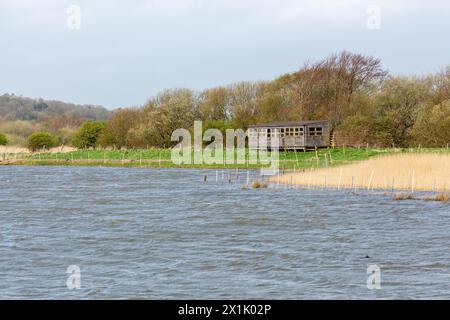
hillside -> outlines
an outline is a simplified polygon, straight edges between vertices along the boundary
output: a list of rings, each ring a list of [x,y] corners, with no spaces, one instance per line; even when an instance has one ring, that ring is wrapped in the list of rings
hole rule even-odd
[[[110,112],[105,107],[90,105],[80,105],[52,100],[35,99],[19,96],[12,94],[5,94],[0,96],[0,120],[10,121],[21,120],[36,122],[44,122],[56,116],[63,116],[72,117],[89,120],[107,120],[110,116]]]

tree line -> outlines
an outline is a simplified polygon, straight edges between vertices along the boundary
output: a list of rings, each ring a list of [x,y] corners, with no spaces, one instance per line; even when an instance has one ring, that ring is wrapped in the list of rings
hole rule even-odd
[[[27,139],[32,133],[39,132],[49,132],[53,137],[56,144],[70,144],[74,134],[84,121],[106,121],[112,113],[103,107],[91,105],[80,105],[53,100],[35,99],[19,96],[12,94],[0,95],[0,133],[6,134],[8,143],[12,145],[23,146],[27,145]]]
[[[176,128],[192,128],[194,120],[204,120],[204,129],[217,128],[224,131],[228,128],[246,128],[252,124],[276,121],[329,120],[334,130],[350,134],[359,142],[381,147],[407,147],[411,146],[440,147],[447,145],[450,139],[450,67],[436,73],[423,76],[402,76],[392,75],[384,69],[379,59],[369,56],[344,51],[315,62],[306,63],[299,71],[283,75],[271,81],[243,82],[213,88],[198,92],[183,88],[163,91],[140,107],[115,110],[108,121],[84,123],[73,135],[69,143],[77,147],[139,148],[172,146],[171,135]]]

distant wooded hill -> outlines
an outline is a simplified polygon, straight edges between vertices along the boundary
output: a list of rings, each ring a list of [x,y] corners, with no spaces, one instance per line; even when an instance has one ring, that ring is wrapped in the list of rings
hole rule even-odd
[[[45,122],[52,118],[59,116],[63,116],[77,118],[85,120],[105,120],[109,118],[111,113],[105,107],[90,105],[80,105],[58,101],[51,100],[35,99],[19,96],[12,94],[5,94],[0,96],[0,120],[10,121],[21,120],[36,122]]]

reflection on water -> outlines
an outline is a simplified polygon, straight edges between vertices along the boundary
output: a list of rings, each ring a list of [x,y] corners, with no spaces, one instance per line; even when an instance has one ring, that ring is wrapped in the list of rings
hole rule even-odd
[[[246,299],[251,298],[285,299],[326,298],[450,298],[450,232],[449,205],[444,203],[412,201],[396,202],[384,194],[354,195],[347,191],[279,189],[242,189],[247,173],[241,174],[237,183],[234,170],[216,174],[215,170],[26,167],[0,167],[0,298],[58,298],[67,299],[90,298],[96,299],[145,298],[149,299],[220,298]],[[69,290],[66,286],[68,265],[78,265],[81,270],[81,290]],[[366,268],[374,264],[381,268],[381,290],[368,290]],[[233,180],[228,184],[228,174]]]

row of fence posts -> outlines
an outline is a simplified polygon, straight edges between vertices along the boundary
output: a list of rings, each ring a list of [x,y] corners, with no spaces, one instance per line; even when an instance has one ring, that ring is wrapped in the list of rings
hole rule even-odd
[[[215,172],[215,181],[216,183],[228,181],[226,182],[231,183],[240,183],[241,181],[241,176],[242,174],[239,168],[236,168],[233,175],[232,171],[234,170],[230,169],[226,170],[222,169],[220,170],[216,169]],[[251,175],[250,170],[248,170],[244,173],[246,185],[250,185],[250,179]],[[208,182],[208,175],[204,175],[204,179],[203,177],[204,182]],[[229,172],[224,172],[227,171]]]
[[[333,164],[333,160],[331,152],[328,150],[324,155],[325,167],[328,167],[328,163]],[[317,146],[315,148],[315,158],[318,166],[320,163],[320,159]],[[422,149],[420,144],[417,148],[407,148],[410,152],[414,152]],[[10,155],[9,153],[3,152],[3,161],[8,160]],[[44,149],[37,153],[39,161],[41,159],[41,153],[45,153],[45,146]],[[90,161],[89,150],[85,149],[87,155],[86,159],[89,164]],[[143,162],[142,151],[139,156],[139,162],[141,166]],[[122,159],[121,164],[125,164],[125,156],[126,155],[122,154]],[[159,151],[158,158],[158,163],[161,164],[161,156]],[[346,152],[346,146],[344,145],[342,147],[344,156]],[[106,163],[106,155],[104,152],[103,163]],[[299,162],[297,152],[295,152],[296,161]],[[56,161],[59,161],[58,157],[58,153],[55,153]],[[14,159],[17,160],[17,153],[13,153],[14,155]],[[445,147],[448,151],[449,147],[449,143]],[[369,145],[367,144],[366,150],[369,151]],[[286,158],[287,160],[287,151],[285,151]],[[73,153],[72,155],[72,161],[73,159]],[[246,162],[247,166],[249,164]],[[395,148],[395,146],[392,147]],[[79,159],[82,160],[84,159]],[[311,160],[313,159],[308,159]]]
[[[22,154],[18,153],[8,153],[4,152],[1,157],[3,161],[15,159],[13,160],[19,160],[23,159]]]
[[[413,169],[411,177],[411,193],[415,193],[415,184],[416,180],[415,171]],[[372,169],[367,187],[367,191],[373,191],[373,187],[372,184],[374,176],[374,172]],[[356,185],[354,177],[352,175],[350,189],[355,192],[359,189],[365,189]],[[224,171],[222,168],[221,173],[221,179],[219,179],[219,171],[216,169],[216,182],[223,181],[225,180]],[[240,168],[235,168],[235,177],[234,181],[240,182]],[[278,171],[275,187],[280,188],[280,175],[285,172]],[[289,184],[283,183],[283,186],[289,188],[295,188],[292,176],[291,176]],[[306,188],[311,189],[312,167],[309,172],[309,178]],[[341,190],[342,174],[342,170],[341,168],[337,190]],[[247,177],[245,185],[250,186],[250,171],[247,169]],[[395,176],[391,182],[391,192],[395,192]],[[437,191],[437,182],[435,178],[434,180],[432,188],[433,193]],[[327,177],[325,175],[324,180],[323,189],[328,189]],[[3,160],[9,160],[10,154],[4,153],[3,156]],[[233,182],[232,176],[229,172],[227,181],[230,183]],[[125,155],[122,153],[121,165],[125,164]],[[142,166],[142,153],[140,153],[139,160],[139,165]],[[58,153],[55,153],[55,159],[57,163],[60,159],[58,157]],[[106,163],[106,153],[103,153],[103,163]],[[161,166],[161,158],[159,152],[158,161],[158,165]],[[86,161],[90,163],[89,151],[87,154]],[[71,155],[71,162],[74,163],[74,157],[72,152]],[[263,175],[258,178],[264,182],[264,177]],[[14,159],[17,160],[17,153],[14,153]],[[38,153],[39,160],[41,160],[41,153]],[[207,181],[207,175],[203,180]],[[297,153],[296,155],[296,160],[298,161]],[[330,161],[332,161],[331,154],[330,155]],[[315,189],[318,189],[317,185]]]
[[[131,162],[138,161],[140,166],[145,163],[145,159],[143,159],[143,155],[140,151],[138,160],[130,159],[125,159],[125,154],[123,153],[120,161],[121,165],[125,164],[126,160],[130,160]],[[73,153],[71,153],[71,158],[70,158],[72,164],[77,160],[83,161],[84,159],[87,163],[91,163],[91,160],[102,160],[98,159],[91,159],[89,154],[89,150],[86,149],[86,158],[74,159]],[[328,167],[328,163],[333,164],[332,156],[330,150],[324,155],[325,167]],[[315,158],[317,162],[317,166],[321,165],[320,164],[320,158],[316,147],[315,153],[316,151],[316,156]],[[158,166],[161,167],[161,154],[159,151],[158,156]],[[106,153],[103,153],[103,164],[106,164],[107,160],[106,157]],[[300,161],[298,157],[297,152],[295,152],[296,163],[298,164]],[[59,161],[58,157],[58,153],[55,153],[55,158],[57,162]],[[37,154],[39,160],[41,160],[41,152],[39,152]],[[249,163],[246,159],[245,165],[248,167]],[[294,165],[294,172],[297,167],[295,163]],[[226,164],[224,161],[223,165],[226,166]],[[311,161],[314,159],[309,159],[307,160]],[[286,155],[286,159],[288,159],[287,154]],[[67,161],[70,159],[65,159]],[[63,157],[64,159],[64,154]]]
[[[289,184],[285,182],[281,183],[281,176],[285,174],[284,170],[279,170],[274,181],[270,185],[276,189],[303,189],[324,190],[328,189],[335,190],[350,190],[356,193],[359,191],[375,191],[373,183],[375,172],[371,170],[367,184],[367,187],[359,186],[357,184],[354,176],[351,177],[351,183],[350,187],[342,187],[343,170],[341,169],[339,173],[339,178],[337,186],[329,187],[327,176],[324,176],[323,184],[320,186],[312,184],[313,168],[310,167],[307,185],[299,185],[294,183],[293,176],[290,176]],[[242,173],[239,168],[235,168],[234,175],[231,169],[225,170],[223,169],[215,171],[215,183],[223,182],[234,183],[241,184],[241,176],[245,177],[243,186],[250,187],[252,182],[257,181],[262,182],[260,183],[268,182],[266,176],[255,174],[256,170],[247,170],[246,172]],[[414,169],[411,174],[410,191],[412,195],[416,190],[416,173]],[[394,176],[391,181],[390,192],[395,194],[396,190],[396,180]],[[431,192],[438,192],[436,179],[434,179]],[[204,175],[204,182],[208,182],[208,175]],[[384,191],[389,191],[387,187]]]
[[[106,156],[106,152],[104,152],[102,157],[98,159],[97,159],[90,157],[89,151],[86,151],[86,158],[82,159],[84,158],[82,157],[76,160],[73,153],[70,153],[70,158],[65,157],[64,156],[61,158],[58,157],[58,153],[55,153],[55,161],[58,162],[64,159],[65,158],[65,161],[69,161],[73,164],[78,160],[82,161],[86,161],[89,164],[94,161],[101,162],[105,165],[108,161],[108,160]],[[139,155],[139,159],[135,161],[139,161],[139,166],[143,167],[142,166],[144,162],[145,165],[145,162],[143,158],[142,151]],[[120,165],[124,165],[127,159],[125,159],[125,154],[122,154],[120,161]],[[158,153],[158,167],[161,167],[161,155],[162,154]],[[37,155],[37,156],[39,160],[42,160],[40,151]],[[134,159],[131,159],[132,162],[134,162]],[[147,162],[147,166],[148,168],[148,164]]]
[[[102,158],[97,159],[90,157],[89,151],[86,150],[86,158],[81,157],[77,159],[75,158],[72,152],[69,157],[65,154],[60,155],[58,152],[54,153],[54,160],[58,163],[62,161],[70,161],[73,165],[77,160],[82,161],[86,161],[89,165],[93,161],[97,161],[105,164],[107,163],[106,152],[104,152]],[[7,152],[2,153],[1,157],[3,161],[15,159],[13,160],[18,160],[32,159],[36,157],[39,161],[48,159],[49,160],[53,160],[51,155],[45,158],[40,155],[45,154],[49,154],[43,151],[32,154],[24,154],[26,155],[15,153],[5,153]],[[138,161],[140,166],[145,163],[142,152],[140,152]],[[123,153],[120,161],[121,165],[124,165],[126,160],[125,155]],[[158,167],[161,167],[161,154],[159,151],[158,156]],[[134,162],[133,158],[131,161]]]
[[[256,170],[247,170],[243,171],[238,168],[234,169],[216,169],[213,179],[214,183],[223,183],[225,182],[229,184],[236,184],[241,185],[244,187],[250,187],[253,182],[257,181],[262,183],[267,182],[267,178],[263,175],[258,174]],[[203,182],[208,182],[211,178],[207,175],[203,175]]]
[[[230,183],[234,181],[240,182],[240,173],[239,168],[235,168],[235,179],[233,180],[231,174],[228,174],[228,179],[225,179],[224,173],[224,169],[221,170],[221,179],[219,179],[219,171],[216,169],[216,182],[227,180]],[[415,170],[412,170],[410,189],[411,193],[415,192],[416,179]],[[374,176],[374,172],[372,169],[367,187],[367,191],[374,191],[372,184]],[[362,187],[357,187],[354,177],[352,175],[350,189],[355,191],[360,190],[366,189]],[[289,184],[283,183],[284,188],[293,188],[298,187],[305,188],[305,186],[298,186],[293,183],[292,175]],[[333,161],[330,151],[329,156],[325,153],[325,164],[327,165],[329,160],[332,165]],[[322,188],[316,186],[315,189],[328,189],[327,175],[324,178],[324,183]],[[309,174],[309,179],[306,187],[309,189],[311,188],[312,169],[311,167]],[[250,171],[247,169],[246,181],[245,185],[250,186]],[[341,170],[338,185],[336,189],[341,191],[342,173],[342,168]],[[274,187],[279,188],[280,186],[280,170]],[[3,161],[9,160],[11,154],[5,152],[3,155]],[[391,182],[391,192],[395,192],[395,178],[393,178]],[[432,189],[433,192],[437,192],[437,182],[434,178]],[[139,165],[142,166],[143,161],[142,152],[139,155]],[[85,154],[87,155],[86,159],[89,164],[92,160],[89,156],[89,151]],[[159,151],[158,158],[158,166],[161,167],[161,156]],[[125,164],[125,155],[122,153],[121,164]],[[103,163],[106,163],[106,153],[103,153]],[[55,153],[55,158],[56,162],[59,162],[58,153]],[[75,160],[72,152],[71,155],[71,161],[73,165]],[[264,177],[263,175],[258,178],[264,183]],[[41,160],[41,154],[40,151],[37,155],[39,160]],[[14,152],[14,159],[17,160],[18,154]],[[316,148],[316,158],[318,162],[319,156]],[[296,152],[295,154],[297,163],[298,161],[298,157]],[[207,182],[207,176],[205,176],[203,181]],[[294,165],[294,173],[296,171]]]

